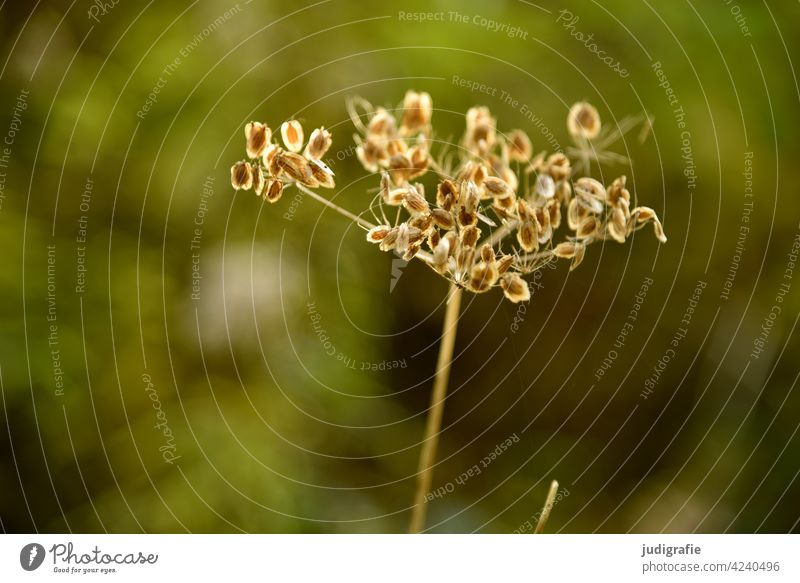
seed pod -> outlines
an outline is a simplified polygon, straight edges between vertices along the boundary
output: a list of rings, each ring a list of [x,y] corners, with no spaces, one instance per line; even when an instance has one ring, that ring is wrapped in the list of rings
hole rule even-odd
[[[475,293],[482,293],[487,291],[496,283],[498,276],[496,266],[492,263],[488,263],[481,261],[472,267],[468,283],[468,288]]]
[[[300,151],[302,147],[304,139],[304,134],[302,126],[297,120],[291,120],[290,121],[284,122],[281,127],[281,134],[283,143],[289,151],[296,153]]]
[[[653,224],[655,236],[662,243],[667,243],[667,238],[664,232],[663,227],[661,223],[658,218],[654,218]]]
[[[407,223],[401,223],[398,227],[397,234],[397,238],[395,242],[395,250],[400,253],[404,253],[408,248],[410,241],[410,232]]]
[[[412,187],[407,190],[402,202],[403,206],[413,215],[418,215],[429,214],[430,208],[425,198],[414,188]]]
[[[565,154],[559,152],[550,155],[545,163],[547,173],[557,182],[569,178],[571,174],[571,163]]]
[[[526,220],[519,225],[517,232],[517,240],[523,250],[528,253],[537,251],[539,246],[539,232],[537,222],[530,220]]]
[[[656,218],[656,213],[652,208],[643,206],[641,207],[637,207],[631,212],[632,216],[635,216],[636,221],[640,224],[646,223],[648,221]]]
[[[531,300],[530,299],[530,290],[528,285],[517,273],[505,273],[500,280],[500,284],[505,296],[513,303],[517,303]]]
[[[567,124],[569,132],[573,137],[578,138],[593,139],[599,135],[601,127],[601,123],[599,114],[596,108],[587,102],[578,102],[573,105],[568,113]]]
[[[405,95],[403,107],[403,118],[400,131],[402,135],[410,135],[426,128],[430,122],[432,115],[432,100],[430,95],[425,92],[419,93],[409,90]]]
[[[473,169],[467,179],[472,180],[476,185],[480,187],[489,175],[488,170],[484,164],[477,163],[473,165]]]
[[[494,197],[503,197],[508,196],[513,193],[508,184],[501,178],[492,176],[485,178],[483,186],[490,195]]]
[[[384,203],[390,206],[400,206],[402,205],[408,191],[407,187],[402,187],[389,190],[388,196],[384,199]]]
[[[508,271],[508,270],[512,265],[514,261],[514,256],[510,255],[502,255],[496,263],[498,272],[501,275]]]
[[[480,254],[483,261],[487,263],[495,263],[496,259],[495,251],[491,245],[486,243],[481,246]]]
[[[267,186],[264,193],[264,197],[268,202],[273,203],[277,202],[281,198],[284,186],[280,180],[271,180]]]
[[[409,261],[414,258],[421,248],[421,242],[417,242],[413,243],[410,243],[402,257],[405,261]]]
[[[476,184],[470,180],[461,183],[461,187],[459,193],[459,204],[464,208],[466,212],[472,214],[477,212],[480,202],[480,195]]]
[[[546,199],[550,199],[554,197],[556,193],[556,185],[551,175],[543,173],[538,175],[534,188],[535,193],[539,196]]]
[[[588,211],[599,214],[603,212],[604,206],[607,196],[605,189],[601,183],[594,179],[587,177],[583,177],[575,181],[574,190],[578,203]]]
[[[455,221],[451,213],[439,208],[434,208],[431,212],[432,219],[437,226],[445,230],[452,230],[455,226]]]
[[[269,144],[263,153],[262,157],[262,161],[268,172],[273,178],[277,178],[281,170],[277,163],[277,156],[282,152],[282,148],[276,144]]]
[[[447,237],[442,237],[434,248],[432,265],[439,273],[443,273],[447,270],[448,259],[450,251],[450,241]]]
[[[599,228],[598,220],[592,216],[588,216],[581,221],[576,232],[576,237],[580,239],[585,239],[594,236],[597,232]]]
[[[433,223],[432,218],[430,214],[422,214],[415,216],[408,221],[409,226],[419,231],[420,235],[420,239],[425,237],[431,230]]]
[[[368,134],[376,136],[385,137],[395,136],[396,132],[396,122],[394,118],[385,108],[379,107],[369,122],[367,129]]]
[[[269,143],[271,139],[271,130],[265,124],[258,122],[251,122],[245,125],[246,147],[247,154],[249,158],[257,158],[261,156]]]
[[[542,207],[536,207],[534,214],[536,221],[539,226],[538,240],[540,244],[546,244],[552,237],[552,227],[550,221],[550,215],[548,211]]]
[[[380,250],[384,251],[388,251],[394,249],[397,239],[399,231],[397,227],[393,227],[389,231],[380,242],[379,246]]]
[[[555,256],[562,258],[572,259],[570,270],[571,271],[579,265],[583,259],[585,252],[585,247],[583,244],[575,242],[563,242],[555,247],[554,252]]]
[[[532,154],[532,147],[530,139],[524,131],[519,129],[515,129],[510,132],[507,138],[509,149],[509,159],[513,161],[526,162],[529,160]]]
[[[621,207],[617,204],[612,210],[610,219],[607,224],[607,230],[610,236],[619,243],[625,243],[627,222],[625,214]]]
[[[626,182],[626,176],[622,175],[614,180],[607,190],[607,199],[610,205],[614,205],[619,203],[629,207],[630,200],[630,192],[625,188]]]
[[[571,183],[567,180],[560,180],[556,185],[556,199],[566,204],[570,202],[572,195],[572,188]]]
[[[316,159],[311,159],[308,165],[314,178],[319,184],[321,186],[325,188],[334,188],[335,186],[334,175],[331,169],[323,161]]]
[[[260,165],[252,165],[253,173],[253,186],[254,192],[256,196],[262,196],[266,183],[264,172]]]
[[[238,162],[231,167],[231,183],[234,189],[239,190],[249,190],[253,184],[253,170],[249,163],[245,162]]]
[[[561,205],[559,201],[555,199],[551,199],[546,203],[545,208],[549,214],[550,222],[551,226],[554,230],[559,228],[561,223]]]
[[[332,143],[332,137],[329,131],[323,127],[313,130],[304,152],[305,157],[317,160],[321,159],[329,149]]]
[[[437,191],[437,205],[444,210],[447,211],[451,210],[458,198],[458,191],[455,185],[451,180],[446,179],[438,184]]]
[[[410,177],[412,169],[411,162],[405,154],[396,154],[389,159],[388,164],[388,168],[393,181],[397,184],[407,181]]]
[[[387,235],[391,232],[392,228],[387,225],[381,225],[374,227],[367,232],[366,237],[367,241],[373,243],[379,243],[385,239]]]
[[[290,178],[306,186],[313,188],[319,185],[307,160],[298,154],[286,151],[281,151],[275,158],[277,166]]]
[[[466,247],[470,247],[474,249],[480,236],[480,229],[475,226],[469,226],[461,230],[460,235],[460,245]]]

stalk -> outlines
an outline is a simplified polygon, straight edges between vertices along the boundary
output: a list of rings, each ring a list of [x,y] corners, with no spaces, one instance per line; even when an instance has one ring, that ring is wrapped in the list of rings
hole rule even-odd
[[[460,287],[451,283],[438,356],[436,373],[426,425],[425,435],[419,460],[415,500],[409,529],[409,533],[421,533],[425,527],[427,506],[425,500],[426,494],[430,491],[446,395],[456,336],[462,291]]]
[[[557,481],[554,479],[551,483],[549,491],[544,505],[538,522],[535,529],[534,534],[541,534],[543,531],[551,511],[558,491],[559,485]]]

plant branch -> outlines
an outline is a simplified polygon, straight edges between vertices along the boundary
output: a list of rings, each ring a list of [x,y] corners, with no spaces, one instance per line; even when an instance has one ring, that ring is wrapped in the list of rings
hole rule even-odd
[[[435,378],[427,420],[425,434],[419,461],[415,499],[409,530],[410,534],[424,531],[427,506],[425,498],[431,487],[433,471],[438,443],[456,336],[462,291],[460,287],[451,283],[439,351]]]

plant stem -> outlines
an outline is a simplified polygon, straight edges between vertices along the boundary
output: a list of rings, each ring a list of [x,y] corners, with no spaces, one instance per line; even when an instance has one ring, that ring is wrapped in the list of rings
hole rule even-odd
[[[535,529],[534,534],[541,534],[548,519],[555,500],[555,499],[559,486],[558,481],[554,480],[551,483],[549,491],[538,522]]]
[[[410,534],[424,531],[427,507],[425,498],[431,487],[434,466],[439,437],[455,342],[461,301],[462,289],[451,282],[439,351],[430,408],[428,414],[424,439],[420,456],[417,476],[418,482],[409,530]]]
[[[350,219],[360,225],[368,229],[373,229],[375,225],[343,208],[318,194],[312,190],[299,183],[295,183],[295,185],[300,191],[309,196],[340,214]]]

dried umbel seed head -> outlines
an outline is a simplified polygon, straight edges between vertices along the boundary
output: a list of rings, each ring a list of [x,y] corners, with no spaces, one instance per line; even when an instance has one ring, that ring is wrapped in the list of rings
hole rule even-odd
[[[430,122],[432,115],[432,100],[430,95],[426,92],[418,93],[414,91],[408,91],[405,96],[403,106],[403,117],[400,131],[402,135],[410,135],[426,129]]]
[[[515,129],[510,132],[507,137],[509,159],[513,161],[526,162],[529,160],[532,154],[532,145],[530,139],[524,131],[519,129]]]
[[[578,102],[573,105],[568,113],[567,126],[570,133],[573,137],[578,138],[593,139],[599,135],[601,127],[601,123],[599,114],[596,108],[587,102]]]
[[[238,162],[231,167],[231,183],[234,189],[239,190],[249,190],[253,185],[253,170],[249,163],[245,162]]]
[[[286,148],[295,154],[301,150],[304,140],[304,133],[301,124],[295,120],[289,120],[291,121],[284,122],[281,127],[281,134],[282,140]]]
[[[329,131],[322,127],[314,130],[310,137],[304,152],[305,157],[311,159],[320,160],[328,150],[332,144],[332,137]]]
[[[506,273],[501,276],[500,284],[505,296],[513,303],[517,303],[531,300],[529,287],[525,281],[516,273]]]
[[[271,139],[271,130],[265,124],[258,122],[251,122],[245,125],[246,147],[247,154],[249,158],[257,158],[261,156],[269,143]]]
[[[264,191],[264,197],[268,202],[273,203],[277,202],[280,198],[282,194],[283,190],[283,183],[279,180],[271,180],[268,184]]]

